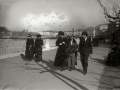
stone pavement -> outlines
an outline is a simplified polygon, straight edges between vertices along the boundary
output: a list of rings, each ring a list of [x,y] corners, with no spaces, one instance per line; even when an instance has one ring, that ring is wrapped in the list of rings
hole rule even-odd
[[[64,70],[66,71],[61,71],[57,68],[53,66],[53,64],[55,56],[57,50],[55,49],[50,50],[48,51],[44,51],[43,54],[43,61],[38,63],[37,64],[34,60],[32,61],[27,65],[25,65],[25,59],[23,54],[19,55],[20,56],[11,57],[3,59],[0,59],[0,90],[120,90],[120,68],[118,67],[109,67],[104,65],[105,61],[105,57],[106,57],[109,51],[109,45],[107,44],[100,44],[100,46],[98,47],[94,47],[93,50],[93,54],[91,58],[89,58],[88,72],[87,75],[83,75],[82,72],[82,67],[79,56],[78,57],[77,63],[76,70],[72,71]]]

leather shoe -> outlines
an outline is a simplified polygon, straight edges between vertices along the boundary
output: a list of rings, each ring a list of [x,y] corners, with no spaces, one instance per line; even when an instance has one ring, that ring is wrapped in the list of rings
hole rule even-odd
[[[86,75],[88,73],[84,71],[83,70],[83,74]]]
[[[70,66],[69,71],[71,71],[71,67]]]

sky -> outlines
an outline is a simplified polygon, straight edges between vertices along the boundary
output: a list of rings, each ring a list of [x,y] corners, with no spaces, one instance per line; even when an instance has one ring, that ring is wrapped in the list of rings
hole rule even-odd
[[[100,7],[96,0],[0,0],[0,26],[4,26],[8,28],[9,30],[18,31],[25,29],[30,29],[31,31],[35,31],[35,27],[36,28],[43,31],[51,29],[56,30],[72,30],[72,28],[75,29],[83,29],[87,27],[90,27],[95,26],[106,22],[108,22],[104,20],[103,21],[104,17],[100,11]],[[50,24],[46,26],[46,23]],[[65,21],[66,23],[66,24],[64,23]],[[32,28],[29,27],[31,26]],[[51,16],[52,15],[54,16]],[[43,18],[45,19],[42,19]]]

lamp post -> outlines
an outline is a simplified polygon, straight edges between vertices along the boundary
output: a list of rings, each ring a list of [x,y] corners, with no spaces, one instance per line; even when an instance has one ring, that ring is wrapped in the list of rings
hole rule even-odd
[[[93,26],[93,37],[95,37],[95,26]]]
[[[73,28],[72,27],[73,33],[74,36],[75,34],[75,32]]]

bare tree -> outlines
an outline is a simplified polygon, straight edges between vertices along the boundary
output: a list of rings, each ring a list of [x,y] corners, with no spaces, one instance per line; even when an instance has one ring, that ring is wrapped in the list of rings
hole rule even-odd
[[[101,12],[105,15],[106,20],[110,22],[115,22],[111,19],[114,19],[111,17],[118,17],[118,13],[120,9],[119,4],[120,4],[120,0],[109,0],[109,4],[111,4],[109,6],[104,4],[102,0],[97,0],[97,1],[99,4],[101,8]],[[104,0],[104,1],[105,1],[106,0]]]
[[[117,33],[116,31],[116,36],[115,40],[118,40],[116,41],[120,43],[120,10],[119,3],[120,5],[120,0],[109,0],[110,3],[109,6],[105,5],[102,0],[97,0],[97,1],[99,4],[101,8],[101,12],[105,15],[106,20],[110,22],[109,24],[114,25],[116,27]],[[105,3],[105,0],[104,1]],[[115,31],[115,28],[114,29]]]

